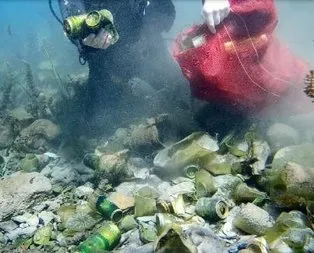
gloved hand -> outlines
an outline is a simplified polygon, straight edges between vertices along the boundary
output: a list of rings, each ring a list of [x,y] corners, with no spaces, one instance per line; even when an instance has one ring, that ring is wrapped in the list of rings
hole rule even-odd
[[[228,15],[230,11],[230,4],[228,0],[205,0],[204,4],[203,5],[202,14],[204,21],[207,25],[209,29],[212,33],[216,33],[216,31],[215,26],[216,26],[222,22]]]
[[[97,35],[92,33],[93,34],[89,34],[85,39],[84,37],[83,41],[82,41],[84,45],[98,49],[106,49],[111,45],[112,45],[114,40],[113,36],[104,29],[102,28],[98,33]]]

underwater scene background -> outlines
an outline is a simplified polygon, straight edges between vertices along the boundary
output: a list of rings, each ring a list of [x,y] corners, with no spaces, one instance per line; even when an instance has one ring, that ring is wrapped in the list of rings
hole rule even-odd
[[[197,65],[208,64],[198,49],[203,48],[204,36],[196,37],[200,47],[192,40],[187,51],[176,53],[174,42],[178,35],[193,25],[202,24],[201,0],[173,0],[176,16],[170,30],[156,33],[154,29],[160,25],[163,29],[167,24],[167,13],[148,25],[141,25],[112,11],[119,37],[118,42],[104,50],[88,51],[85,65],[80,64],[78,49],[67,37],[52,13],[46,0],[0,1],[0,135],[0,252],[72,252],[81,253],[104,252],[215,252],[219,253],[272,252],[280,253],[301,252],[314,252],[314,106],[312,102],[314,95],[314,27],[312,15],[314,1],[308,0],[297,1],[275,0],[279,20],[275,32],[282,44],[306,66],[305,74],[287,63],[282,64],[279,50],[265,56],[250,57],[249,51],[239,50],[248,40],[239,41],[238,47],[224,49],[234,51],[240,65],[254,78],[262,75],[244,60],[251,57],[254,64],[267,58],[275,63],[268,68],[277,72],[273,79],[283,80],[280,69],[289,74],[296,72],[302,76],[300,84],[293,83],[290,90],[276,87],[276,104],[267,99],[262,110],[243,109],[228,92],[247,99],[244,103],[258,104],[259,94],[272,93],[265,88],[255,93],[248,88],[240,89],[236,85],[242,73],[232,71],[234,66],[222,66],[223,71],[231,77],[227,85],[216,93],[206,92],[206,80],[226,80],[215,76],[218,72],[205,73]],[[90,10],[102,8],[105,1],[85,1]],[[197,59],[195,64],[186,64],[185,59],[193,59],[198,53],[205,63]],[[52,7],[60,19],[58,1],[52,0]],[[197,53],[180,56],[189,50]],[[113,11],[122,1],[112,4]],[[130,13],[128,8],[120,13]],[[158,2],[151,0],[151,6]],[[170,1],[160,0],[162,4]]]

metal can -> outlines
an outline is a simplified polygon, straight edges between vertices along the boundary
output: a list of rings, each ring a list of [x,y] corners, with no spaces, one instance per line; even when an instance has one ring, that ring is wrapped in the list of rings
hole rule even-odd
[[[195,212],[200,216],[204,218],[212,221],[216,221],[220,219],[225,219],[228,215],[229,211],[229,207],[227,203],[227,202],[220,198],[215,197],[211,198],[209,198],[203,197],[198,200],[195,207]]]
[[[185,167],[184,166],[183,171],[185,176],[191,179],[194,179],[195,177],[196,172],[200,169],[199,168],[197,165],[189,165]]]
[[[85,155],[83,159],[83,164],[88,167],[94,170],[97,170],[99,166],[100,162],[100,157],[95,154],[91,153],[89,153]]]
[[[110,222],[108,222],[106,226],[102,227],[98,232],[98,233],[93,236],[92,236],[80,244],[76,253],[89,253],[102,252],[106,250],[112,250],[119,242],[121,237],[121,233],[119,229],[114,223]]]
[[[172,213],[174,212],[173,207],[171,202],[163,201],[159,201],[161,202],[158,202],[156,206],[157,206],[157,211],[161,213]]]
[[[102,195],[98,197],[96,204],[96,208],[98,212],[99,212],[106,218],[116,222],[120,221],[122,217],[122,210],[118,208],[115,204],[108,200],[105,196]]]
[[[204,170],[199,170],[195,175],[195,185],[197,198],[205,197],[209,197],[213,195],[217,190],[213,176],[208,172]]]

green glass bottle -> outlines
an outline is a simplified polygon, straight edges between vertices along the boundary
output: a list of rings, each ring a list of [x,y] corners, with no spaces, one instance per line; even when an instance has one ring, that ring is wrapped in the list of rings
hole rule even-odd
[[[96,234],[87,239],[78,246],[78,250],[74,253],[92,253],[103,252],[106,250],[112,250],[119,242],[121,237],[121,233],[118,227],[112,222],[108,222],[105,226],[100,229]]]
[[[97,211],[101,213],[104,218],[109,219],[115,222],[116,222],[120,221],[123,215],[122,211],[113,203],[106,198],[106,197],[102,195],[100,196],[99,196],[96,203],[96,207]]]

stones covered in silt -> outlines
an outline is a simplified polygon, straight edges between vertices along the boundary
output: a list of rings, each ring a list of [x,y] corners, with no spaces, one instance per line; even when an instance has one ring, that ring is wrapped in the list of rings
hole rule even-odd
[[[60,135],[60,127],[55,124],[49,120],[45,119],[40,119],[35,121],[29,126],[25,128],[21,131],[20,135],[14,142],[14,149],[24,152],[29,153],[42,153],[46,151],[53,142],[57,140]]]
[[[13,214],[24,210],[32,204],[36,198],[40,196],[49,194],[52,188],[49,179],[36,172],[30,173],[16,173],[5,179],[1,180],[0,187],[0,220],[1,220]]]
[[[45,119],[41,119],[34,121],[31,125],[26,128],[22,130],[21,135],[24,136],[34,136],[38,135],[42,136],[49,141],[52,141],[56,139],[60,134],[60,128],[55,124],[49,120]]]
[[[277,219],[273,227],[268,230],[265,237],[269,245],[271,252],[314,252],[314,232],[309,228],[310,226],[306,216],[302,212],[296,211],[290,211],[289,213],[285,212],[281,213]]]
[[[39,167],[39,161],[37,157],[33,154],[26,154],[25,158],[21,160],[20,165],[21,170],[26,171],[24,172],[29,172],[38,171]]]
[[[306,203],[310,201],[314,201],[314,173],[313,168],[306,168],[296,163],[290,162],[284,167],[279,169],[275,169],[271,170],[268,176],[268,188],[271,199],[278,205],[281,207],[298,207],[306,205]]]

